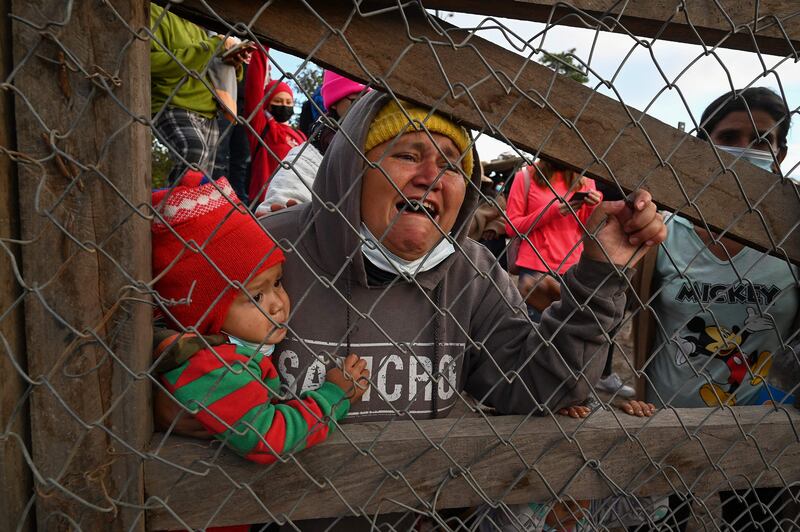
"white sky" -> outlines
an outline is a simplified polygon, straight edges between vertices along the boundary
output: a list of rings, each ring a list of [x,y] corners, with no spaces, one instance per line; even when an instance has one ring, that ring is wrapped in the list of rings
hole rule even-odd
[[[613,82],[614,88],[625,103],[640,110],[648,109],[649,114],[675,127],[680,122],[685,122],[687,131],[693,129],[692,115],[698,120],[706,106],[718,96],[734,88],[738,89],[749,85],[770,87],[780,94],[782,89],[795,118],[800,102],[800,67],[790,59],[739,51],[720,49],[704,58],[701,46],[656,40],[649,48],[639,45],[630,36],[562,26],[552,27],[544,34],[545,24],[507,19],[496,19],[512,33],[525,40],[536,38],[531,44],[555,53],[575,48],[575,55],[590,66],[595,75],[590,75],[589,87],[597,87],[599,78]],[[782,167],[785,175],[800,177],[800,134],[790,129],[788,153]],[[482,160],[491,160],[501,153],[511,151],[511,147],[483,135],[476,144]],[[479,29],[477,35],[513,51],[506,38],[515,38],[508,33],[504,36],[498,29]],[[465,28],[477,28],[485,18],[481,16],[454,14],[446,22]],[[298,58],[275,51],[270,55],[283,69],[295,70],[299,64]],[[600,87],[599,92],[616,99],[616,95],[607,87]],[[670,84],[674,85],[672,89],[663,90]]]

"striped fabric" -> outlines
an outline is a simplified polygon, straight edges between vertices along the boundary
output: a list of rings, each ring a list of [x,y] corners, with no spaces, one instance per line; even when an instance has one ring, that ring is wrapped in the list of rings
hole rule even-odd
[[[280,379],[270,357],[244,347],[231,344],[225,344],[199,351],[183,364],[165,373],[161,377],[169,392],[215,436],[247,459],[262,464],[274,463],[280,455],[287,455],[322,442],[335,427],[335,422],[344,418],[349,410],[349,402],[340,388],[334,384],[326,382],[316,390],[311,390],[285,401],[279,401]]]

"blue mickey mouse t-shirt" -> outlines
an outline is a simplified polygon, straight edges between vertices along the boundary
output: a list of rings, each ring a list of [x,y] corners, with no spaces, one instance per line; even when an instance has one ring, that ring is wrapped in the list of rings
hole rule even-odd
[[[673,215],[668,223],[669,231],[667,240],[659,250],[653,287],[655,296],[652,304],[656,318],[656,335],[646,372],[650,382],[646,398],[659,406],[690,407],[755,404],[767,381],[773,353],[780,351],[781,343],[791,337],[793,324],[798,310],[798,270],[786,262],[750,248],[744,248],[729,261],[721,260],[709,251],[688,220]]]

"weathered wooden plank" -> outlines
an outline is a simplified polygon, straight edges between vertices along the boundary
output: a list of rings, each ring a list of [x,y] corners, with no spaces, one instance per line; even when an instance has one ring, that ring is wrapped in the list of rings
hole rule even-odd
[[[0,498],[2,509],[0,513],[0,530],[31,530],[33,526],[33,511],[27,511],[26,507],[32,496],[32,476],[24,457],[24,448],[30,448],[28,403],[24,396],[27,384],[14,365],[21,367],[23,372],[27,367],[25,352],[24,320],[22,305],[17,302],[22,289],[14,280],[14,264],[20,264],[19,246],[12,245],[10,241],[19,239],[19,216],[16,172],[9,153],[15,151],[12,95],[6,91],[0,91],[0,239],[4,240],[0,247],[0,316],[0,417]],[[10,0],[0,0],[0,11],[3,15],[0,25],[0,79],[6,80],[13,67],[11,40],[11,22],[7,15],[10,10]]]
[[[360,16],[348,1],[312,3],[313,10],[298,2],[253,3],[241,1],[207,2],[215,14],[209,14],[202,1],[188,0],[173,7],[185,16],[218,29],[224,29],[219,20],[249,23],[254,34],[275,48],[310,57],[318,63],[379,87],[388,85],[397,96],[435,107],[490,135],[508,140],[526,151],[539,152],[598,179],[618,182],[626,191],[646,186],[662,207],[676,211],[748,245],[800,263],[799,194],[795,184],[777,181],[774,175],[743,162],[729,169],[733,159],[725,153],[717,156],[711,146],[637,110],[598,93],[574,81],[554,74],[548,68],[439,21],[440,27],[449,28],[446,37],[429,23],[431,19],[412,6],[402,14],[395,10]],[[375,38],[392,34],[392,39]]]
[[[490,2],[478,0],[425,0],[426,8],[532,21],[617,32],[642,37],[715,47],[752,51],[758,50],[766,54],[796,56],[800,51],[800,6],[794,0],[754,0],[732,1],[702,0],[653,0],[645,2],[620,2],[613,0],[571,0],[564,2],[553,0],[501,0]]]
[[[36,525],[43,530],[78,528],[84,530],[143,530],[142,491],[142,466],[134,451],[144,448],[152,432],[148,381],[137,376],[146,371],[151,356],[149,306],[130,298],[139,295],[130,287],[150,276],[149,223],[136,209],[149,202],[150,174],[150,138],[148,128],[131,118],[149,115],[149,44],[133,34],[148,22],[148,3],[129,0],[101,3],[85,0],[67,4],[54,0],[35,2],[13,0],[11,4],[13,16],[15,118],[18,149],[23,155],[18,167],[21,226],[23,272],[25,287],[25,318],[29,375],[39,383],[31,394],[31,443],[36,472]]]
[[[525,419],[521,416],[432,420],[417,422],[347,424],[325,443],[297,454],[297,464],[290,462],[265,468],[250,463],[213,443],[172,437],[161,447],[163,435],[156,434],[152,444],[158,460],[147,461],[145,473],[149,512],[148,526],[158,530],[188,525],[193,527],[267,521],[277,518],[303,519],[401,510],[399,504],[418,509],[435,502],[437,508],[464,507],[491,500],[517,503],[548,499],[557,492],[581,499],[611,495],[614,486],[643,495],[672,493],[671,482],[690,487],[696,495],[753,481],[762,486],[782,486],[800,479],[800,446],[797,435],[800,413],[794,409],[775,410],[765,407],[738,407],[730,410],[694,409],[663,410],[650,420],[599,411],[583,422],[563,417]]]

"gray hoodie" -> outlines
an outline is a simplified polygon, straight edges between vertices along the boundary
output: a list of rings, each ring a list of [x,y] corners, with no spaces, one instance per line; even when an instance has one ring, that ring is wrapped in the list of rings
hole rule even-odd
[[[360,188],[366,162],[359,149],[364,146],[369,124],[389,97],[376,91],[361,98],[347,116],[340,131],[326,153],[314,184],[315,199],[310,203],[286,209],[261,219],[262,224],[287,252],[284,267],[284,285],[292,301],[288,338],[278,345],[273,356],[284,381],[298,392],[321,384],[332,357],[352,352],[366,358],[371,372],[371,388],[349,414],[348,421],[386,420],[398,415],[426,418],[447,416],[465,392],[501,413],[542,413],[586,400],[591,386],[599,379],[607,351],[606,334],[622,319],[627,282],[612,266],[584,259],[566,273],[562,300],[544,312],[540,326],[531,325],[516,286],[487,249],[466,237],[480,185],[480,169],[477,163],[453,232],[457,251],[431,270],[417,274],[413,283],[398,279],[387,284],[370,283],[360,247]]]

